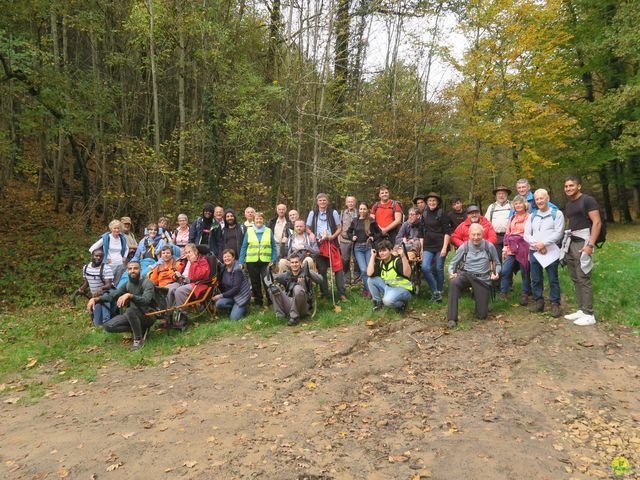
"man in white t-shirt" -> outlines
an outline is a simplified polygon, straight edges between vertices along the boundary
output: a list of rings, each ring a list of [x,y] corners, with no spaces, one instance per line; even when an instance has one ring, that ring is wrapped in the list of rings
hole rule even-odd
[[[89,290],[93,298],[98,298],[111,288],[114,276],[110,265],[103,262],[104,253],[101,249],[97,249],[92,252],[91,262],[83,267],[83,271],[84,283],[78,288],[77,293],[83,295]],[[97,304],[92,313],[92,317],[94,326],[99,326],[110,320],[110,304]]]

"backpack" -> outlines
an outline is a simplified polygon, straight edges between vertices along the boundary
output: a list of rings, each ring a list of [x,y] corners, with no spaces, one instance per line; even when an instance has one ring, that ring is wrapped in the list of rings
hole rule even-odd
[[[605,217],[604,212],[600,207],[598,210],[600,215],[601,223],[601,228],[599,234],[594,243],[596,248],[601,248],[606,241],[607,231],[607,223]],[[591,226],[589,227],[592,228],[593,223],[590,218],[586,210],[585,203],[583,200],[582,205],[582,209]]]
[[[490,266],[490,271],[492,274],[495,270],[495,266],[491,252],[489,246],[489,242],[483,239],[481,242],[481,247],[487,254],[489,258]],[[456,272],[463,270],[467,255],[469,251],[469,242],[471,241],[467,241],[462,245],[463,250],[463,254],[461,259],[458,263],[456,267]]]
[[[105,265],[104,263],[101,263],[99,272],[99,276],[102,283],[104,284],[104,278],[103,274]],[[85,277],[86,279],[87,273],[87,269],[89,265],[88,264],[84,266],[83,271],[83,277]]]
[[[400,204],[400,211],[402,215],[401,224],[405,222],[406,218],[401,204],[397,201],[396,200],[392,200],[392,210],[394,220],[395,218],[396,207]],[[380,205],[380,201],[374,203],[372,210],[377,211]]]

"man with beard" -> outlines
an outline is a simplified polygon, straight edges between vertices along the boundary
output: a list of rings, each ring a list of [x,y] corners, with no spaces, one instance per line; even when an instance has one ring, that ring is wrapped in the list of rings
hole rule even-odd
[[[234,255],[237,257],[240,251],[245,233],[245,225],[237,223],[237,218],[235,212],[232,208],[227,208],[225,212],[225,225],[222,231],[222,242],[223,247],[222,250],[230,249],[234,251]]]
[[[221,227],[213,216],[214,212],[214,206],[210,203],[205,203],[202,212],[202,216],[193,222],[190,228],[189,235],[189,243],[193,243],[197,245],[207,245],[212,253],[217,256],[220,251],[219,247],[221,243]]]
[[[141,277],[141,268],[139,262],[131,261],[127,264],[128,281],[115,291],[108,292],[97,298],[90,299],[86,307],[91,313],[97,304],[108,304],[115,300],[118,308],[128,307],[124,313],[115,316],[103,324],[104,331],[113,333],[133,332],[133,341],[132,350],[138,350],[144,346],[146,332],[153,324],[155,320],[153,317],[146,317],[145,313],[149,312],[153,303],[154,295],[154,284],[145,277]]]

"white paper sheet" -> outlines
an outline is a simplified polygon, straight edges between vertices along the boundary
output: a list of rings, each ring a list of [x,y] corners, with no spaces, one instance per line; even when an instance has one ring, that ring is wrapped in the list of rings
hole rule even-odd
[[[534,256],[540,265],[545,268],[551,264],[555,261],[559,259],[560,255],[560,248],[555,244],[551,244],[546,247],[546,253],[542,254],[539,252],[534,252]]]

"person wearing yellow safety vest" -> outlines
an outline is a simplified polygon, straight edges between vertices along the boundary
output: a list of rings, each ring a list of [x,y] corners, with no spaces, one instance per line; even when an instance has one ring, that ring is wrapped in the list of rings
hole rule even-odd
[[[253,226],[246,229],[240,253],[239,262],[241,266],[246,268],[249,274],[253,295],[255,299],[255,304],[261,307],[263,304],[263,299],[262,286],[264,285],[263,280],[270,268],[277,261],[277,247],[272,230],[264,225],[264,214],[256,211]]]
[[[400,313],[404,313],[413,291],[413,285],[409,279],[411,268],[404,249],[400,256],[392,256],[393,243],[385,239],[378,243],[377,250],[372,249],[372,254],[367,268],[368,284],[373,302],[373,311],[379,311],[384,306],[393,307]]]

